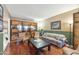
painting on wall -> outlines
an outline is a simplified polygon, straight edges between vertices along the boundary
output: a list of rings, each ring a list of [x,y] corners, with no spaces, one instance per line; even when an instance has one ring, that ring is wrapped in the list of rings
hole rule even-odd
[[[1,4],[0,6],[0,17],[4,16],[3,15],[3,10]]]
[[[61,29],[61,21],[55,21],[51,23],[51,29]]]
[[[0,32],[4,31],[3,30],[3,22],[0,18]]]
[[[0,6],[0,32],[4,31],[3,30],[3,12],[1,4]]]

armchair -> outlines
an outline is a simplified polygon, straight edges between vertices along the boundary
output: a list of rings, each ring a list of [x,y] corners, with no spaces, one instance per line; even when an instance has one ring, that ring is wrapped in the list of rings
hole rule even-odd
[[[76,50],[66,47],[63,47],[64,54],[69,55],[79,55],[79,44]]]

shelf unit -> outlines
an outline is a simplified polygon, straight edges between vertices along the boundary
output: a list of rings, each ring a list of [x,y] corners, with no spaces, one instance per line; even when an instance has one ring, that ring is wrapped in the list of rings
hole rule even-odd
[[[32,21],[22,21],[13,19],[10,21],[11,27],[10,25],[11,29],[10,28],[11,33],[10,31],[11,35],[10,37],[13,37],[11,36],[17,34],[21,33],[25,33],[23,32],[28,33],[28,32],[31,33],[32,36],[36,35],[35,34],[35,32],[36,30],[31,30],[31,32],[26,30],[27,31],[19,31],[17,28],[18,25],[21,25],[23,30],[23,26],[29,26],[29,27],[33,26],[37,29],[37,23],[36,23]]]

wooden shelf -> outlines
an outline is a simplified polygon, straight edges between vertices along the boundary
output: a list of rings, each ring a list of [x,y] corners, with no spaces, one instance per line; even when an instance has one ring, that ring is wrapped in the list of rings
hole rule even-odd
[[[26,26],[33,26],[37,27],[37,23],[36,23],[32,21],[20,21],[16,19],[12,20],[11,21],[11,27],[12,25],[16,28],[11,28],[11,34],[16,33],[23,33],[23,31],[19,31],[16,27],[19,25]],[[35,31],[31,31],[31,34],[33,37],[35,35]],[[30,31],[25,31],[25,33],[28,33],[29,32],[30,33]],[[11,38],[13,36],[12,34]],[[29,34],[29,35],[30,35],[30,34]]]
[[[12,29],[12,33],[17,33],[19,31],[16,29]]]
[[[17,25],[21,24],[21,21],[13,20],[11,20],[11,24],[13,25]]]

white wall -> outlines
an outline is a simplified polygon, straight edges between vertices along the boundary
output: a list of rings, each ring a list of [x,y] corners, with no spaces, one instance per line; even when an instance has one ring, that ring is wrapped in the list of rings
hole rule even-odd
[[[53,16],[49,18],[42,21],[44,23],[42,27],[43,31],[44,30],[57,31],[65,31],[69,32],[70,30],[70,23],[71,25],[71,29],[72,27],[71,31],[73,32],[73,13],[75,13],[79,11],[78,9],[75,9],[70,11],[54,16]],[[51,23],[55,21],[61,21],[61,29],[56,30],[58,29],[51,29]]]
[[[4,52],[7,46],[10,41],[10,16],[8,10],[7,10],[5,5],[1,5],[3,6],[4,13],[3,11],[3,25],[5,25],[7,26],[7,29],[3,29],[3,50]],[[6,40],[6,36],[8,39],[9,40]],[[9,23],[4,23],[7,22]],[[5,27],[6,26],[4,26],[4,27]]]

